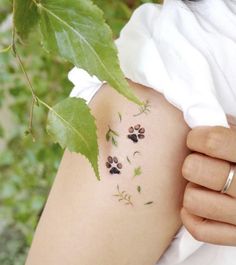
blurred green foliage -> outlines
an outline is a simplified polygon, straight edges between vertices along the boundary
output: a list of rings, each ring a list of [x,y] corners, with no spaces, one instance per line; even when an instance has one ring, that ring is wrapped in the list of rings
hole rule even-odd
[[[31,100],[30,92],[27,86],[23,75],[11,51],[0,54],[0,141],[2,137],[0,148],[0,265],[23,265],[39,217],[44,205],[63,152],[58,145],[53,144],[45,131],[45,127],[47,116],[47,111],[41,107],[35,107],[33,124],[35,143],[30,135],[25,135],[28,125]],[[67,73],[72,66],[59,58],[46,53],[40,46],[40,37],[37,33],[33,33],[30,38],[30,44],[26,45],[18,45],[18,53],[20,54],[38,96],[50,105],[54,105],[60,100],[67,97],[72,86],[67,79]],[[114,32],[114,37],[118,36],[120,30],[130,17],[133,9],[145,2],[158,2],[152,1],[125,0],[121,1],[113,0],[95,0],[94,2],[104,10],[104,16]],[[3,25],[10,16],[12,7],[10,0],[0,0],[0,51],[11,44],[11,28]]]

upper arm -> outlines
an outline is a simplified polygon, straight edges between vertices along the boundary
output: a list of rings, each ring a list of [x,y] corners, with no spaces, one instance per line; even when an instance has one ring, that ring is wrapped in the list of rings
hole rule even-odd
[[[165,100],[162,95],[150,89],[130,82],[137,95],[144,100],[149,100],[151,107],[149,114],[134,115],[139,112],[138,106],[128,101],[105,84],[90,104],[93,113],[96,118],[98,130],[99,154],[99,165],[101,181],[97,180],[88,161],[81,155],[66,151],[63,158],[46,206],[38,227],[28,259],[27,265],[45,264],[68,265],[77,264],[90,265],[94,264],[101,265],[144,265],[153,265],[169,244],[181,224],[179,213],[182,199],[182,194],[185,182],[181,176],[181,165],[188,151],[185,145],[185,139],[188,129],[182,118],[182,114]],[[129,128],[139,124],[144,130],[144,138],[135,143],[128,138]],[[111,174],[106,165],[109,156],[118,158],[120,174]],[[116,132],[115,142],[107,141],[106,136],[109,128]],[[127,194],[127,199],[113,195],[118,194],[117,184],[123,195]],[[138,174],[134,177],[135,169]]]

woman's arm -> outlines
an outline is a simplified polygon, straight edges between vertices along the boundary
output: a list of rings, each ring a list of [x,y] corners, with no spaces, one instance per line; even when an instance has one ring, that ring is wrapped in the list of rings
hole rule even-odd
[[[104,85],[90,104],[97,123],[100,153],[99,158],[100,173],[103,179],[99,182],[96,178],[88,161],[80,155],[66,151],[62,160],[59,170],[42,216],[38,226],[26,265],[138,265],[154,265],[168,246],[181,225],[180,214],[183,192],[186,183],[181,176],[181,165],[188,152],[185,143],[186,136],[188,129],[183,120],[181,112],[168,103],[160,94],[149,88],[130,82],[131,86],[142,100],[148,99],[151,106],[149,113],[135,116],[139,111],[137,106],[125,99],[115,91]],[[112,170],[113,174],[109,173],[110,169],[106,163],[109,156],[117,157],[119,165]],[[132,127],[140,124],[142,129],[139,133],[143,135],[136,143],[136,136],[127,136],[133,134]],[[107,141],[106,136],[109,127],[120,136],[113,135],[117,144]],[[120,197],[112,195],[118,194],[117,185],[121,191],[131,195],[130,200],[119,200]]]

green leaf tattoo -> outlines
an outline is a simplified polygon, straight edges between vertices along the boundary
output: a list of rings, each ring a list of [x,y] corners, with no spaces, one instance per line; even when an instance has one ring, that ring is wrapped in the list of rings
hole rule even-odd
[[[122,116],[120,112],[118,112],[118,114],[120,122],[122,121]]]
[[[112,130],[109,126],[109,128],[106,134],[106,138],[107,142],[111,141],[113,145],[117,147],[118,145],[117,139],[115,138],[119,137],[119,135],[116,131]]]
[[[145,205],[149,205],[155,203],[152,201],[150,201],[144,204]]]
[[[141,192],[141,186],[137,186],[137,190],[140,194]]]
[[[42,0],[38,3],[34,0],[33,1],[37,6],[40,17],[40,25],[43,36],[43,43],[45,48],[50,51],[60,54],[61,56],[75,65],[84,69],[91,75],[96,75],[99,79],[107,82],[120,93],[130,100],[140,105],[144,104],[138,99],[130,88],[120,68],[117,54],[117,50],[112,37],[112,33],[109,27],[105,22],[103,16],[103,12],[89,0],[82,0],[78,1],[72,0]]]
[[[129,164],[131,164],[131,161],[127,155],[126,158]]]
[[[95,120],[91,114],[85,100],[78,98],[67,98],[56,105],[49,111],[47,130],[54,140],[54,141],[59,143],[63,148],[67,147],[70,151],[74,152],[78,152],[86,156],[92,165],[97,178],[100,179],[98,168],[98,145],[97,140]]]
[[[138,168],[137,166],[134,170],[133,178],[142,174],[142,170],[140,166]]]

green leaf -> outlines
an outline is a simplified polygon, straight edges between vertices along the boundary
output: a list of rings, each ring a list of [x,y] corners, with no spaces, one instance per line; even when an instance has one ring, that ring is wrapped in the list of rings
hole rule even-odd
[[[143,103],[135,96],[124,76],[120,68],[117,55],[117,50],[112,38],[112,33],[109,27],[104,20],[102,11],[89,0],[42,0],[37,4],[40,15],[40,22],[44,46],[47,50],[59,53],[62,57],[71,62],[75,65],[84,69],[92,75],[96,75],[99,79],[107,82],[120,93],[130,100],[140,105]]]
[[[14,26],[18,35],[22,40],[26,40],[29,35],[29,34],[35,27],[38,23],[38,18],[39,18],[36,6],[32,0],[14,0],[13,3],[13,16]]]
[[[51,109],[49,113],[48,120],[47,130],[49,134],[53,137],[54,141],[59,143],[63,148],[67,147],[70,151],[74,152],[78,152],[86,156],[92,165],[97,178],[100,179],[98,168],[98,147],[96,131],[95,119],[91,114],[89,108],[84,100],[80,98],[67,98],[59,103]]]

